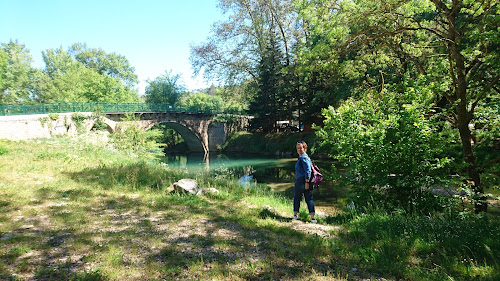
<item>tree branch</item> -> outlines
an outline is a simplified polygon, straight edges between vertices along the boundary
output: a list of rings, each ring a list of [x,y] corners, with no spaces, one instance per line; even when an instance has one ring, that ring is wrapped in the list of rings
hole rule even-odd
[[[497,83],[500,78],[500,75],[497,74],[497,75],[489,84],[486,88],[485,87],[479,96],[478,96],[476,100],[471,106],[470,112],[473,113],[479,101],[482,100],[489,90]]]

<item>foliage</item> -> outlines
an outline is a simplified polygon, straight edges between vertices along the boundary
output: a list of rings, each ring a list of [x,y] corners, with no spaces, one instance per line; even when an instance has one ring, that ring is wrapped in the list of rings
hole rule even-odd
[[[191,55],[190,59],[196,75],[203,69],[203,75],[207,78],[212,78],[231,84],[257,78],[258,66],[268,43],[271,37],[276,37],[279,41],[278,45],[285,56],[283,60],[291,62],[293,46],[297,41],[297,33],[294,14],[292,8],[292,0],[281,1],[245,0],[219,0],[219,6],[224,14],[228,15],[228,19],[217,23],[213,26],[212,34],[205,43],[191,47]]]
[[[227,85],[223,87],[218,87],[215,92],[215,95],[220,96],[225,102],[227,106],[226,111],[228,113],[241,114],[248,109],[249,101],[252,100],[255,93],[255,87],[256,83],[252,80],[248,80],[238,85]]]
[[[278,119],[288,120],[293,118],[291,111],[297,107],[299,97],[295,93],[296,87],[284,87],[294,79],[284,80],[283,70],[294,62],[294,52],[300,39],[304,38],[293,4],[292,0],[281,1],[245,0],[219,0],[219,6],[228,17],[227,20],[215,24],[212,33],[207,42],[191,48],[191,60],[196,76],[203,70],[203,75],[208,79],[218,80],[227,85],[240,84],[246,93],[246,99],[242,102],[251,102],[249,109],[255,116],[253,127],[269,132],[273,129]]]
[[[15,40],[8,43],[2,43],[0,50],[0,103],[15,103],[32,101],[45,102],[140,102],[137,90],[133,88],[137,82],[137,76],[125,57],[114,53],[109,54],[100,49],[92,49],[81,43],[75,44],[66,51],[61,48],[55,49],[49,49],[42,52],[42,57],[45,63],[45,69],[36,69],[31,66],[32,58],[27,48]]]
[[[49,49],[42,52],[42,56],[46,65],[44,70],[37,72],[35,80],[35,97],[37,101],[44,102],[138,102],[139,98],[137,91],[133,89],[119,78],[108,75],[105,71],[101,74],[97,70],[90,67],[72,57],[71,53],[60,49]]]
[[[57,113],[49,113],[48,116],[50,119],[50,120],[54,121],[58,119],[59,118],[59,114]]]
[[[197,93],[195,94],[191,94],[184,99],[181,104],[181,106],[189,111],[197,112],[214,113],[223,113],[225,110],[225,104],[221,97],[217,96],[212,96],[202,93]]]
[[[2,43],[0,47],[0,103],[25,101],[29,101],[32,99],[31,92],[32,85],[31,81],[34,75],[34,70],[31,66],[32,58],[28,50],[25,45],[21,44],[17,41],[11,41],[8,43]]]
[[[305,43],[300,55],[305,73],[323,73],[327,79],[335,78],[344,82],[354,81],[356,87],[367,87],[380,90],[387,84],[397,84],[407,75],[423,74],[438,85],[433,89],[441,101],[437,104],[446,114],[446,118],[460,134],[463,156],[467,164],[466,171],[476,193],[482,194],[481,173],[471,142],[472,134],[471,129],[476,109],[487,103],[488,97],[498,96],[498,90],[494,86],[500,78],[498,52],[493,51],[497,47],[499,40],[498,23],[500,19],[498,12],[498,1],[473,1],[469,0],[455,1],[428,0],[414,1],[345,1],[306,0],[298,2],[301,9],[301,16],[307,24],[312,38]],[[487,206],[477,201],[476,211],[485,211]],[[314,57],[319,59],[319,63],[311,61]]]
[[[154,126],[152,129],[155,129],[161,132],[155,140],[158,143],[162,143],[164,146],[165,150],[169,150],[174,147],[180,144],[184,143],[184,139],[182,137],[178,132],[173,129],[169,128],[168,124],[162,123]]]
[[[122,55],[114,53],[106,53],[103,49],[90,48],[84,43],[76,43],[69,48],[68,52],[76,61],[81,63],[88,68],[91,69],[101,75],[121,80],[127,86],[131,87],[138,83],[138,78],[135,73],[135,69],[131,66],[128,60]]]
[[[0,155],[4,155],[8,153],[9,151],[8,149],[0,144]]]
[[[76,112],[71,115],[71,118],[75,126],[78,133],[78,134],[82,134],[85,133],[85,128],[84,123],[88,118],[84,114],[77,112]]]
[[[48,129],[51,136],[53,134],[54,124],[55,121],[59,118],[59,114],[57,113],[50,113],[49,112],[48,117],[42,117],[38,119],[43,127],[47,126]]]
[[[177,106],[183,93],[185,89],[180,80],[181,76],[178,74],[173,75],[171,70],[170,72],[165,71],[165,73],[159,76],[150,82],[148,79],[148,85],[145,90],[145,98],[147,103],[156,103],[169,104],[173,106]]]
[[[423,216],[412,216],[390,213],[368,211],[365,215],[351,209],[351,218],[342,224],[350,231],[342,231],[335,244],[336,252],[349,257],[349,261],[370,269],[373,273],[378,275],[390,272],[395,279],[418,280],[497,280],[500,276],[498,270],[500,255],[492,249],[500,248],[500,225],[498,220],[492,220],[484,216],[458,214],[453,212]],[[330,217],[325,221],[333,221],[336,217]]]
[[[393,209],[400,208],[409,211],[427,212],[439,206],[434,205],[440,203],[428,190],[439,184],[446,175],[448,164],[454,160],[442,153],[447,145],[447,139],[439,133],[437,124],[426,118],[433,96],[431,90],[418,83],[399,89],[386,89],[379,93],[366,93],[359,100],[349,99],[337,109],[331,107],[322,111],[325,117],[324,128],[319,129],[318,134],[322,139],[322,146],[328,147],[330,156],[337,159],[347,167],[346,178],[357,195],[356,203]]]
[[[160,144],[155,141],[162,135],[161,131],[153,129],[154,130],[145,130],[136,125],[141,118],[132,112],[130,113],[126,113],[115,133],[111,135],[114,144],[117,149],[124,151],[135,157],[144,158],[155,158],[156,156],[163,155]]]
[[[249,108],[249,113],[255,117],[251,120],[252,129],[267,132],[275,131],[276,122],[287,118],[283,116],[283,111],[286,107],[286,101],[281,94],[281,91],[283,87],[283,79],[282,70],[284,66],[281,61],[282,54],[280,52],[275,39],[272,36],[263,54],[258,69],[258,91],[255,97],[251,102]]]
[[[108,129],[108,125],[105,123],[104,119],[105,117],[103,111],[102,113],[102,109],[97,109],[96,111],[92,112],[92,114],[90,117],[92,121],[93,119],[94,124],[93,125],[92,130],[105,131],[109,130]]]

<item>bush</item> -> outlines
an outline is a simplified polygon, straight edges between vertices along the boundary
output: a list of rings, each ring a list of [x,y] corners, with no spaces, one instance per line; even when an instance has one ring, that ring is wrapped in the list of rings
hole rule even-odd
[[[157,143],[156,140],[162,135],[161,131],[155,129],[149,130],[145,130],[133,124],[141,118],[135,116],[135,113],[131,112],[132,113],[126,113],[122,121],[126,121],[120,124],[115,133],[111,135],[116,148],[122,151],[128,152],[132,155],[140,157],[153,158],[157,156],[164,155],[161,148],[162,144]]]
[[[433,96],[431,92],[424,87],[413,87],[407,86],[397,91],[388,89],[376,94],[368,93],[358,100],[350,98],[336,110],[332,107],[323,110],[323,114],[326,119],[324,128],[319,130],[318,134],[322,139],[322,147],[329,149],[330,156],[338,159],[347,166],[345,177],[356,194],[355,201],[358,205],[370,205],[390,209],[400,209],[423,212],[443,206],[444,202],[430,192],[430,188],[441,184],[446,177],[446,167],[453,159],[447,157],[442,154],[448,142],[439,131],[439,124],[425,117]]]
[[[3,155],[8,153],[8,149],[2,146],[0,146],[0,155]]]
[[[182,104],[188,111],[196,112],[213,113],[223,113],[225,109],[225,104],[221,97],[217,96],[212,96],[202,93],[196,94],[190,94]]]

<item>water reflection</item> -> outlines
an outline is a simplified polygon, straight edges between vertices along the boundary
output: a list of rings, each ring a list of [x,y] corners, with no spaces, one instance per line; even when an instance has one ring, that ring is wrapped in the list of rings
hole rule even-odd
[[[294,168],[297,158],[279,158],[261,157],[253,155],[243,154],[232,154],[228,155],[211,153],[209,158],[205,159],[203,154],[175,155],[167,155],[161,160],[173,169],[177,169],[186,170],[191,173],[207,173],[213,177],[233,178],[236,183],[246,184],[250,185],[254,182],[267,184],[275,192],[280,193],[288,198],[293,198],[293,189],[295,178],[295,172]],[[337,201],[338,195],[338,191],[334,188],[334,184],[324,180],[321,184],[320,188],[314,192],[315,203],[318,211],[328,213],[334,214],[336,211],[334,207]],[[331,161],[325,161],[313,160],[321,169],[324,175],[327,174],[332,163]]]
[[[275,158],[252,156],[244,154],[236,154],[228,155],[211,153],[208,158],[203,154],[175,155],[167,155],[161,160],[173,169],[180,169],[195,173],[202,172],[207,172],[212,175],[217,176],[225,175],[239,179],[245,176],[252,176],[253,180],[262,183],[266,183],[271,180],[282,179],[294,179],[294,170],[295,158]]]

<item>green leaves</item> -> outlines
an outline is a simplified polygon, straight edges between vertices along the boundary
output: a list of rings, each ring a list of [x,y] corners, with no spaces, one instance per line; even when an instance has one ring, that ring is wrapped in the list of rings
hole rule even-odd
[[[401,208],[411,211],[418,209],[422,212],[421,204],[430,198],[426,194],[429,188],[440,180],[439,172],[446,168],[450,160],[442,160],[442,147],[448,144],[438,133],[436,125],[426,118],[428,105],[432,100],[432,93],[424,86],[425,80],[421,80],[413,85],[407,84],[405,88],[398,91],[394,89],[387,89],[379,93],[368,92],[358,100],[352,98],[343,103],[338,109],[331,108],[323,110],[325,128],[319,130],[318,136],[322,138],[322,146],[330,148],[329,155],[347,166],[346,178],[356,192],[361,204],[376,203],[378,207],[384,205],[389,208]]]
[[[24,102],[28,101],[49,102],[136,102],[140,100],[137,91],[133,87],[137,82],[137,76],[125,57],[115,54],[108,54],[100,49],[90,49],[84,44],[75,44],[67,52],[61,48],[49,49],[42,52],[42,57],[45,63],[45,69],[36,69],[31,66],[32,59],[27,48],[16,41],[2,44],[0,51],[0,102]]]
[[[172,74],[172,71],[165,71],[165,73],[159,76],[152,81],[148,81],[149,85],[145,88],[145,97],[147,103],[156,103],[169,104],[173,106],[177,105],[179,103],[181,96],[185,89],[184,85],[182,85],[180,81],[181,77],[179,74]]]
[[[221,97],[217,96],[212,96],[202,93],[198,93],[196,94],[192,94],[187,97],[182,103],[183,107],[190,111],[196,112],[215,113],[223,113],[226,106],[224,102]]]
[[[15,41],[9,41],[11,42],[1,44],[0,51],[0,103],[24,101],[28,101],[31,100],[31,86],[32,88],[31,80],[34,74],[34,70],[31,66],[32,58],[26,46]]]
[[[95,51],[77,52],[74,45],[68,53],[61,48],[57,49],[51,49],[41,52],[46,65],[45,69],[38,73],[35,86],[37,100],[44,102],[139,102],[138,92],[130,87],[134,80],[123,81],[121,75],[113,75],[115,68],[106,69],[106,65],[112,65],[114,61],[108,58],[116,55],[106,56],[103,51]],[[133,76],[133,72],[124,75]],[[72,53],[77,59],[73,58]],[[95,64],[89,61],[95,61]]]

